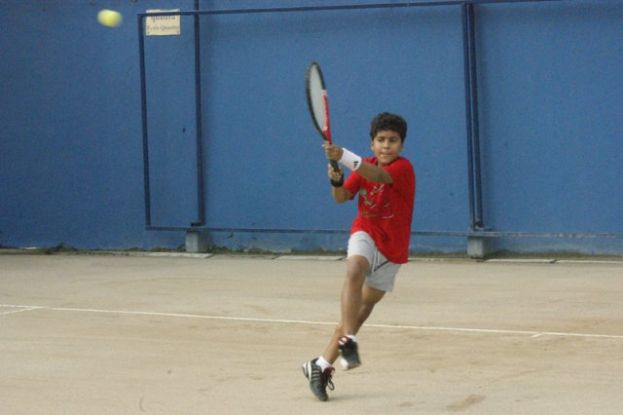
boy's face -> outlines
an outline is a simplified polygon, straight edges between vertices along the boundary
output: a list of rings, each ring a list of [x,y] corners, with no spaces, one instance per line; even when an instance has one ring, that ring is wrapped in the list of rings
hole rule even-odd
[[[399,134],[392,130],[379,130],[372,139],[371,148],[380,165],[386,165],[394,161],[400,154],[403,148],[403,145]]]

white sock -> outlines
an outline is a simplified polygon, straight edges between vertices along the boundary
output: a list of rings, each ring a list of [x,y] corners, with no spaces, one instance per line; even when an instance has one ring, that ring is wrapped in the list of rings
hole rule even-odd
[[[317,358],[316,363],[323,371],[332,366],[323,356],[321,356]]]
[[[356,335],[349,335],[351,334],[345,336],[347,337],[354,341],[355,342],[357,342],[357,338]]]

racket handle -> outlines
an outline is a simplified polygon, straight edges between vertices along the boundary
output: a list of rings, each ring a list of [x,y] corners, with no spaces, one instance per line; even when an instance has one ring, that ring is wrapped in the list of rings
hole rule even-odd
[[[340,170],[338,162],[335,160],[329,160],[330,164],[334,171],[336,171],[336,172]]]

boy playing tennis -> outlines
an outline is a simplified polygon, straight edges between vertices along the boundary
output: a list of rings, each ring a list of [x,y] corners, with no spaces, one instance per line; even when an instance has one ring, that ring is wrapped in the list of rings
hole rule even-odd
[[[328,174],[332,185],[332,196],[338,204],[352,199],[358,194],[358,213],[352,224],[347,253],[347,270],[341,294],[341,318],[332,338],[322,355],[304,364],[303,371],[315,396],[322,401],[329,399],[325,388],[333,389],[332,377],[334,370],[332,364],[339,356],[344,370],[355,368],[361,364],[358,352],[357,333],[376,305],[386,293],[392,291],[396,274],[401,264],[407,262],[415,191],[415,174],[410,161],[401,156],[408,126],[403,118],[394,114],[382,113],[373,118],[370,131],[371,147],[374,156],[364,159],[346,149],[330,144],[324,145],[326,155],[329,160],[337,160],[341,165],[349,168],[353,173],[344,181],[343,171],[334,171],[329,164]]]

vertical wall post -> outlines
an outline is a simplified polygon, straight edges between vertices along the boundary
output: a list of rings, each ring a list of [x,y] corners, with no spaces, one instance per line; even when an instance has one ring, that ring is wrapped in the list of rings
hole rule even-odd
[[[143,161],[144,189],[145,227],[151,227],[151,213],[150,190],[149,161],[148,132],[147,100],[146,85],[145,62],[145,43],[144,16],[138,15],[138,27],[140,78],[141,107],[142,127]]]
[[[196,142],[196,177],[197,187],[196,191],[197,203],[197,216],[195,221],[190,224],[191,228],[186,231],[185,248],[187,252],[204,252],[207,248],[203,233],[198,229],[192,229],[192,227],[199,227],[205,225],[205,203],[203,157],[203,147],[202,142],[203,134],[202,109],[201,56],[200,15],[196,12],[193,16],[194,28],[194,66],[195,88],[195,108]],[[194,0],[194,11],[199,10],[199,0]]]
[[[479,118],[478,111],[477,78],[475,39],[475,25],[474,6],[472,2],[464,2],[462,6],[462,19],[463,35],[465,98],[468,173],[469,212],[470,216],[470,232],[481,231],[485,229],[483,216],[482,187],[480,153]],[[468,236],[467,252],[470,257],[483,258],[487,252],[486,239],[481,236]]]
[[[203,147],[202,143],[203,135],[203,125],[202,118],[203,114],[202,105],[201,59],[200,15],[196,12],[193,16],[194,24],[194,42],[195,84],[195,110],[196,132],[196,164],[197,186],[197,220],[190,225],[193,226],[201,226],[205,224],[204,178],[203,159]],[[194,5],[195,11],[199,10],[199,0],[195,0]]]

